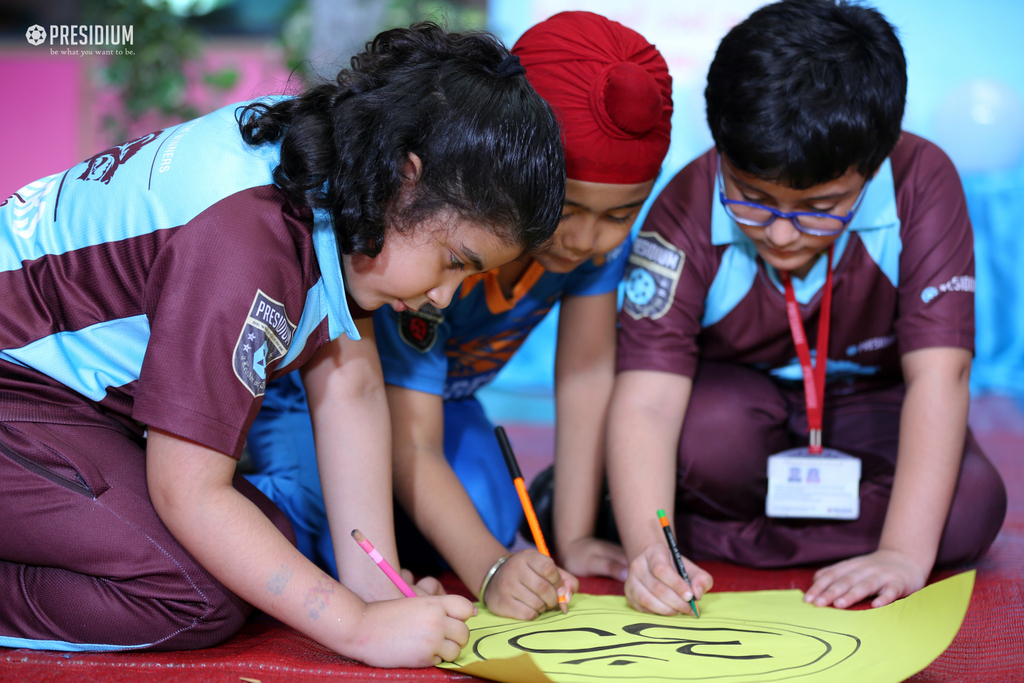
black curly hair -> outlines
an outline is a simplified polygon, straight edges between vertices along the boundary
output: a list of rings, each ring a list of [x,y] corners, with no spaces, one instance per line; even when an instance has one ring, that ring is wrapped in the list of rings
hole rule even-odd
[[[838,178],[854,165],[863,176],[871,177],[895,146],[900,136],[907,89],[906,60],[895,30],[877,10],[845,0],[786,0],[762,7],[732,29],[722,41],[709,70],[706,90],[707,118],[717,149],[742,171],[801,190]]]
[[[237,112],[242,138],[251,145],[281,141],[281,156],[273,178],[293,202],[329,211],[342,254],[378,255],[388,229],[407,230],[424,218],[445,210],[486,226],[507,243],[528,252],[547,242],[558,225],[564,200],[565,170],[559,125],[550,107],[529,85],[521,69],[509,64],[509,52],[495,37],[483,32],[449,33],[430,21],[379,33],[334,81],[317,85],[291,100],[251,103]],[[422,171],[410,194],[397,202],[410,152],[421,159]]]

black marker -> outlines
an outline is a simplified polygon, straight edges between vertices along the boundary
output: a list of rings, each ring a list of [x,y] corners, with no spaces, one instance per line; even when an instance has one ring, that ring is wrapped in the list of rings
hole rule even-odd
[[[668,519],[664,510],[659,509],[657,514],[672,554],[677,570],[692,592],[692,585],[683,563],[682,557],[680,553]],[[695,616],[699,619],[700,615],[696,605],[695,599],[691,598],[689,602]]]

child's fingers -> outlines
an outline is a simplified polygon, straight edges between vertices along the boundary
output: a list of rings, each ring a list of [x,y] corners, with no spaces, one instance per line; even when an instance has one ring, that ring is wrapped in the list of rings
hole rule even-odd
[[[525,551],[526,555],[528,571],[519,578],[522,585],[541,599],[545,605],[538,611],[544,611],[545,607],[552,608],[558,604],[558,591],[563,582],[563,578],[558,567],[551,558],[534,551]]]
[[[684,558],[684,564],[691,579],[691,586],[696,600],[700,600],[713,586],[713,577],[697,565]]]
[[[446,640],[455,643],[460,650],[468,642],[470,633],[468,626],[464,621],[453,618],[447,618],[444,622],[443,632]],[[458,651],[454,654],[457,658]]]
[[[559,570],[553,559],[538,552],[531,552],[528,561],[528,565],[535,573],[544,578],[547,582],[553,586],[557,586],[562,580]]]
[[[586,574],[593,576],[604,576],[624,581],[628,571],[628,565],[617,558],[605,557],[592,557],[589,561]]]
[[[885,583],[877,573],[873,571],[871,565],[860,558],[854,558],[861,561],[840,563],[817,575],[804,600],[819,606],[833,605],[838,608],[845,608],[883,588]]]
[[[560,588],[564,589],[564,595],[567,602],[570,602],[572,597],[579,589],[579,581],[574,575],[563,569],[559,568],[558,570],[561,578]]]
[[[559,567],[558,569],[560,581],[565,586],[572,592],[577,592],[579,589],[579,581],[576,576],[564,569]]]
[[[523,621],[529,621],[535,619],[549,608],[535,593],[529,592],[525,592],[521,595],[517,595],[512,598],[512,612],[513,618]]]
[[[447,595],[440,598],[440,602],[446,613],[450,617],[464,622],[472,616],[477,615],[477,609],[474,604],[462,596],[452,595]]]
[[[901,597],[901,592],[900,587],[894,584],[890,584],[872,601],[871,606],[875,608],[881,607],[890,604]]]
[[[418,595],[442,596],[447,594],[441,583],[435,577],[427,576],[418,581],[412,586]]]
[[[546,576],[533,572],[525,575],[521,578],[521,582],[524,587],[541,601],[542,605],[538,606],[539,611],[545,611],[545,609],[555,607],[558,603],[558,591],[560,588],[564,591],[562,584],[561,578],[556,569],[554,583]]]
[[[837,574],[832,567],[827,570],[820,570],[815,573],[813,582],[811,586],[805,593],[804,601],[810,603],[816,602],[819,596],[834,582]]]
[[[672,609],[674,613],[692,613],[689,601],[694,598],[694,591],[683,579],[665,551],[664,556],[657,554],[649,559],[649,572],[650,580],[644,582],[649,591],[662,603]]]
[[[649,574],[643,579],[639,578],[636,572],[632,572],[627,580],[624,592],[630,605],[639,611],[668,616],[676,615],[678,611],[658,598],[648,586],[648,582],[660,583],[653,579]]]
[[[663,591],[659,585],[650,586],[656,594],[663,594],[667,596],[667,591],[678,596],[679,600],[669,602],[669,604],[680,603],[685,603],[694,598],[694,591],[680,575],[674,565],[669,565],[665,563],[654,561],[651,566],[651,575],[664,587]]]
[[[436,659],[438,656],[441,660],[450,662],[457,659],[462,649],[462,644],[450,639],[445,639],[438,648],[437,656],[435,655],[435,665],[441,663]]]

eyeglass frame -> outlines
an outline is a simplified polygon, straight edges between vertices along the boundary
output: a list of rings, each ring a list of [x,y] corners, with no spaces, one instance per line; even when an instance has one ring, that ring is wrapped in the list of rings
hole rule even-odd
[[[854,217],[864,198],[871,179],[866,180],[855,203],[845,217],[832,214],[816,212],[782,212],[762,204],[729,199],[725,194],[725,186],[721,166],[721,154],[717,159],[717,171],[720,200],[727,215],[735,221],[740,224],[752,227],[767,227],[779,219],[790,220],[795,229],[804,234],[821,237],[831,237],[840,235],[845,231]],[[834,231],[808,228],[799,223],[799,216],[809,216],[834,219],[842,222],[842,227]],[[767,211],[772,215],[767,221],[757,222],[737,216],[730,208],[730,204],[740,205]]]

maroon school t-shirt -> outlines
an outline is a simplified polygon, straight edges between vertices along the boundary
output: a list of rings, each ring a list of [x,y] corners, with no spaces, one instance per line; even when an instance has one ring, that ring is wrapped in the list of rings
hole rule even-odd
[[[262,390],[255,391],[239,375],[232,355],[244,354],[249,321],[257,314],[260,301],[271,302],[265,322],[280,328],[278,336],[286,342],[294,335],[309,292],[321,275],[313,244],[313,216],[308,208],[293,205],[276,186],[257,186],[233,194],[207,208],[185,224],[42,258],[43,268],[28,267],[1,274],[10,302],[20,313],[20,328],[0,330],[0,348],[24,344],[21,338],[45,337],[55,325],[75,330],[87,323],[145,314],[150,330],[139,379],[110,389],[95,403],[41,372],[11,363],[0,363],[0,420],[52,422],[67,424],[106,425],[111,418],[140,433],[144,427],[155,427],[237,458],[262,402]],[[319,347],[330,341],[326,316],[305,337],[301,351],[284,367],[282,357],[268,359],[265,380],[272,380],[302,365]],[[39,290],[52,293],[42,305],[36,305]],[[111,347],[109,357],[116,360],[119,349]]]
[[[902,382],[900,355],[917,349],[944,346],[974,349],[974,270],[973,237],[962,186],[951,162],[936,145],[906,132],[879,172],[851,226],[837,242],[828,362],[830,391],[843,393]],[[758,257],[753,245],[720,208],[716,183],[717,153],[712,149],[685,167],[662,191],[651,208],[633,250],[625,276],[626,297],[620,319],[617,370],[655,370],[693,377],[700,359],[737,363],[758,368],[781,380],[800,380],[796,355],[785,311],[785,298],[776,271]],[[800,313],[813,348],[817,331],[826,259],[821,259],[804,281]]]

